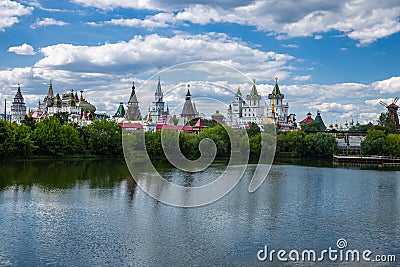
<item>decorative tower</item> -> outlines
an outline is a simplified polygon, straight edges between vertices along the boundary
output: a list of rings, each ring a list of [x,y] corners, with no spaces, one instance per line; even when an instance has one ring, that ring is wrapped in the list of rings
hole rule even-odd
[[[20,88],[20,84],[18,84],[18,87],[17,92],[12,103],[11,110],[11,121],[14,122],[21,123],[22,120],[24,120],[26,113],[26,106],[24,102],[24,99],[21,92]]]
[[[161,87],[160,78],[159,76],[157,86],[154,99],[155,100],[153,103],[153,107],[151,111],[152,121],[158,122],[161,118],[162,120],[163,115],[167,115],[167,114],[164,110],[164,106],[165,102],[163,102],[163,93]]]
[[[73,92],[75,90],[71,89],[68,100],[68,102],[67,106],[71,107],[75,107],[76,105],[75,98]]]
[[[285,104],[283,103],[284,95],[280,91],[278,83],[278,77],[275,77],[276,82],[274,87],[272,93],[268,95],[268,99],[270,99],[271,109],[271,117],[278,122],[287,122],[288,112],[288,108],[289,108],[287,103]]]
[[[54,104],[54,96],[52,84],[52,83],[51,79],[50,82],[47,95],[44,100],[47,107],[52,107]]]
[[[240,87],[238,87],[235,97],[231,105],[231,120],[233,124],[237,124],[240,117],[241,118],[242,116],[242,109],[244,101],[243,102],[242,94],[240,90]]]
[[[258,93],[256,87],[256,81],[257,80],[253,79],[253,83],[250,94],[246,96],[246,99],[250,102],[248,103],[250,107],[259,107],[260,105],[261,96]]]
[[[131,94],[129,99],[127,107],[128,109],[125,115],[126,120],[135,121],[141,120],[142,118],[140,113],[139,104],[135,91],[134,81],[132,87],[132,89]]]
[[[192,119],[196,118],[198,114],[197,113],[193,104],[191,100],[190,85],[188,85],[188,88],[185,101],[181,114],[180,114],[183,119],[184,117],[184,121],[185,123],[191,120]]]

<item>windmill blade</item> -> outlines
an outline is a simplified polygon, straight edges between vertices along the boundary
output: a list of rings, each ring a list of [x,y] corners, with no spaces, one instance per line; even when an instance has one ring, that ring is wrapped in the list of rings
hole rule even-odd
[[[393,102],[393,104],[396,104],[399,99],[400,98],[396,97]]]
[[[378,102],[385,107],[386,107],[387,109],[388,105],[382,101]]]

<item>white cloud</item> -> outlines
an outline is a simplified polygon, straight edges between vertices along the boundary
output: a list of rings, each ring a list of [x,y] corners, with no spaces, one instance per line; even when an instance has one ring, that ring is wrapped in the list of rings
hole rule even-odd
[[[169,27],[169,26],[173,25],[176,20],[172,13],[159,13],[152,16],[148,16],[144,19],[132,18],[123,18],[113,19],[99,23],[90,22],[86,23],[93,26],[98,26],[107,24],[110,25],[114,25],[127,27],[148,28],[148,29],[159,28]]]
[[[374,1],[362,0],[351,0],[325,1],[321,0],[311,1],[279,1],[275,0],[265,1],[261,0],[251,1],[208,1],[177,1],[173,3],[156,0],[136,1],[114,0],[74,0],[74,2],[107,10],[119,7],[141,9],[159,10],[176,14],[174,16],[177,21],[188,21],[199,25],[224,22],[255,26],[259,30],[274,35],[278,38],[313,36],[317,40],[322,38],[321,34],[333,30],[341,32],[345,36],[358,41],[360,45],[368,44],[380,39],[391,35],[400,31],[400,23],[398,16],[400,9],[398,1],[394,0],[388,0],[383,3]],[[137,20],[133,20],[133,24],[142,24]],[[160,25],[166,20],[159,20]]]
[[[298,81],[306,81],[310,79],[311,79],[311,75],[306,75],[304,76],[295,76],[294,75],[293,80]]]
[[[288,48],[299,48],[299,46],[295,44],[284,44],[281,46]]]
[[[127,72],[144,73],[155,68],[161,68],[183,62],[203,60],[220,62],[242,70],[252,77],[273,77],[277,72],[281,77],[286,77],[293,57],[286,54],[279,54],[272,51],[266,52],[252,48],[237,40],[229,37],[225,34],[210,33],[197,35],[179,34],[169,38],[155,34],[144,36],[136,36],[127,42],[108,43],[97,46],[77,46],[70,44],[61,44],[45,47],[39,51],[45,56],[35,64],[36,67],[90,72],[101,72],[116,73]]]
[[[4,31],[5,28],[10,27],[14,24],[19,22],[19,17],[31,14],[31,13],[33,9],[32,7],[26,7],[19,3],[14,1],[8,0],[0,0],[0,31]]]
[[[22,55],[35,55],[36,53],[31,45],[25,43],[19,46],[9,47],[7,51],[8,52],[17,53],[15,54]]]
[[[400,77],[398,76],[396,77],[392,77],[388,79],[380,81],[374,82],[372,85],[373,87],[381,93],[400,93]]]
[[[62,21],[55,20],[54,18],[48,18],[48,17],[41,20],[38,19],[32,26],[31,24],[31,28],[41,27],[52,26],[50,25],[64,26],[69,25],[69,23]]]

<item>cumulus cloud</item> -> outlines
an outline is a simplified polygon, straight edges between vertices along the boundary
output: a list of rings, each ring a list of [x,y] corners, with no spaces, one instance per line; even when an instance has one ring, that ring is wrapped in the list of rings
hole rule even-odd
[[[146,28],[150,29],[157,28],[162,28],[172,26],[176,20],[172,13],[159,13],[152,16],[148,16],[144,19],[132,18],[125,18],[111,19],[111,20],[98,23],[93,22],[89,22],[86,24],[93,26],[110,25],[114,25],[127,27]]]
[[[42,27],[50,26],[53,25],[60,26],[64,26],[69,25],[69,23],[62,21],[55,20],[54,18],[48,18],[48,17],[40,20],[38,19],[32,26],[31,24],[31,28]]]
[[[31,14],[33,8],[29,7],[25,7],[25,6],[17,2],[9,0],[0,0],[0,31],[4,31],[5,28],[10,27],[15,24],[19,22],[19,17]]]
[[[303,76],[295,76],[294,75],[293,80],[298,81],[306,81],[310,79],[311,79],[311,75],[305,75]]]
[[[36,53],[31,45],[25,43],[19,46],[9,47],[7,51],[8,52],[17,53],[15,54],[22,55],[35,55]]]
[[[230,2],[225,0],[215,1],[178,1],[173,3],[156,0],[141,1],[107,0],[74,0],[74,2],[107,10],[118,7],[140,9],[158,10],[174,14],[174,19],[178,21],[185,21],[202,25],[210,23],[224,23],[224,22],[255,26],[258,30],[276,34],[277,38],[314,36],[317,40],[322,38],[321,34],[332,30],[341,32],[345,36],[358,41],[360,45],[365,45],[400,31],[400,22],[398,18],[400,7],[397,0],[388,0],[383,3],[374,1],[360,0],[343,0],[335,1],[313,0],[296,1],[292,0],[280,1],[275,0],[265,1],[261,0],[251,1],[234,1]],[[136,24],[145,23],[135,20],[130,22]],[[162,25],[163,20],[159,20],[157,25]]]
[[[400,77],[396,76],[398,77],[392,77],[388,79],[380,81],[374,82],[372,85],[373,87],[381,93],[400,93]]]
[[[78,46],[70,44],[59,44],[42,48],[39,51],[45,56],[34,65],[37,67],[55,69],[74,70],[72,71],[119,73],[124,72],[143,73],[156,68],[161,68],[184,62],[203,60],[220,62],[240,69],[252,77],[273,77],[277,73],[284,77],[288,74],[293,57],[286,54],[280,54],[272,51],[266,52],[252,48],[245,44],[224,34],[213,33],[199,35],[179,34],[169,38],[154,34],[143,36],[138,35],[126,42],[108,43],[96,46]]]

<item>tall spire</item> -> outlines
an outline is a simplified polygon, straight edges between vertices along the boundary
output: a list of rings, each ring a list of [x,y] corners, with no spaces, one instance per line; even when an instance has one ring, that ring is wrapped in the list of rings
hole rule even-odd
[[[255,85],[256,81],[257,80],[253,79],[253,83],[252,88],[250,94],[250,96],[258,96],[258,93],[256,87],[256,83]]]
[[[48,90],[48,95],[47,93],[48,99],[50,97],[54,98],[54,96],[52,84],[52,80],[50,80],[50,82]]]
[[[129,99],[128,104],[131,103],[138,103],[137,97],[136,96],[134,82],[132,82],[132,89],[131,94]]]
[[[126,120],[135,121],[141,120],[142,118],[140,113],[139,104],[138,100],[136,95],[134,82],[132,82],[132,88],[131,95],[128,102],[126,114],[124,111],[124,113]],[[119,105],[122,106],[122,105],[123,104]]]
[[[188,89],[186,95],[186,100],[190,100],[191,95],[190,90],[190,84],[188,84]]]
[[[161,102],[163,101],[162,97],[163,99],[163,93],[161,87],[160,78],[159,76],[157,86],[155,94],[155,101],[157,102]]]
[[[278,81],[278,77],[275,77],[275,81],[276,81],[275,85],[271,94],[268,95],[269,100],[270,99],[274,98],[279,99],[284,99],[284,94],[281,93],[279,88]]]
[[[242,94],[240,90],[240,87],[238,87],[236,94],[238,96],[242,96]]]

